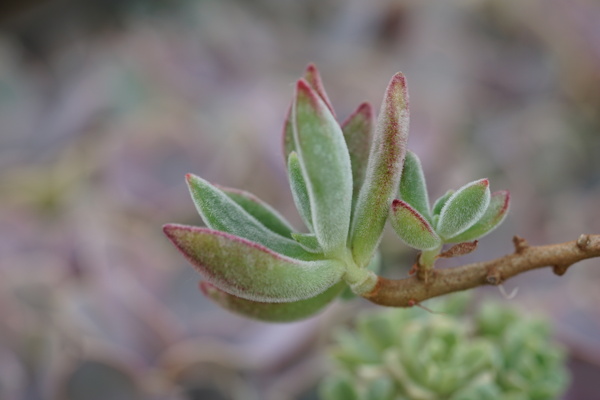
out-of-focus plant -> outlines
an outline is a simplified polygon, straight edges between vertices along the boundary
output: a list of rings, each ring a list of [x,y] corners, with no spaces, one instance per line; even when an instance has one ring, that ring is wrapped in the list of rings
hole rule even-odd
[[[309,65],[303,78],[297,81],[293,100],[285,122],[283,145],[294,200],[308,232],[297,232],[281,215],[255,196],[244,191],[216,186],[197,176],[188,173],[187,181],[194,202],[207,228],[170,224],[164,225],[164,232],[206,280],[199,285],[205,294],[226,308],[254,318],[271,321],[291,321],[312,315],[348,287],[356,294],[378,304],[402,307],[414,305],[425,299],[486,284],[498,285],[504,280],[521,272],[550,265],[561,275],[575,261],[600,255],[600,235],[583,235],[576,241],[558,245],[531,247],[523,240],[515,237],[516,252],[497,260],[437,271],[433,269],[436,258],[460,255],[474,250],[478,239],[501,223],[508,210],[509,196],[506,190],[490,194],[488,179],[475,181],[443,196],[430,209],[425,181],[417,156],[409,152],[405,162],[409,115],[406,81],[401,72],[393,76],[386,90],[379,115],[375,119],[371,105],[364,103],[342,124],[338,123],[316,67]],[[388,216],[400,239],[423,252],[414,268],[419,272],[409,279],[391,280],[376,275],[377,249]],[[443,252],[441,247],[446,243],[459,243]]]
[[[466,296],[454,295],[447,300],[434,303],[433,308],[443,313],[433,314],[416,309],[408,310],[393,309],[365,313],[357,319],[355,329],[338,332],[336,344],[332,351],[334,362],[333,372],[322,382],[320,389],[323,400],[442,400],[493,400],[497,399],[526,400],[556,400],[565,390],[569,380],[564,363],[565,354],[561,347],[551,341],[548,323],[541,319],[525,316],[510,308],[487,302],[472,316],[465,312]]]

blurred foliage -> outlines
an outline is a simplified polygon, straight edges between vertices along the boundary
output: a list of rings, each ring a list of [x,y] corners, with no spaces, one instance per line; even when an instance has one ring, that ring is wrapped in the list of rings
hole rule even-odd
[[[332,308],[323,317],[291,325],[274,326],[247,322],[216,309],[197,292],[197,276],[169,245],[159,227],[168,220],[196,225],[201,221],[187,198],[183,176],[190,171],[222,184],[255,192],[295,223],[299,223],[287,185],[280,135],[294,80],[310,60],[318,65],[341,121],[364,99],[378,103],[387,78],[400,69],[408,76],[411,96],[411,130],[409,147],[420,155],[433,197],[474,178],[468,171],[482,171],[500,188],[508,188],[514,196],[511,214],[490,240],[482,240],[478,251],[448,264],[493,258],[511,251],[510,236],[516,233],[535,243],[572,240],[581,233],[600,231],[600,91],[600,4],[595,0],[470,0],[458,2],[294,0],[138,2],[56,0],[17,13],[3,12],[0,40],[0,399],[79,399],[81,384],[122,387],[121,395],[152,399],[234,398],[278,400],[310,396],[322,370],[319,333],[366,304],[358,302]],[[569,350],[575,373],[569,399],[595,400],[600,359],[599,268],[581,266],[558,280],[546,272],[525,274],[509,284],[520,286],[519,306],[551,315]],[[401,276],[414,261],[415,254],[384,237],[382,253],[386,276]]]
[[[427,303],[434,309],[436,314],[415,308],[408,310],[397,309],[367,312],[358,317],[355,327],[338,332],[336,346],[331,350],[336,365],[320,387],[324,400],[349,400],[353,399],[386,400],[409,400],[430,399],[465,400],[506,399],[553,400],[563,394],[569,381],[565,366],[565,353],[551,338],[547,321],[522,315],[512,309],[488,302],[482,305],[473,316],[466,313],[467,296],[463,293]]]

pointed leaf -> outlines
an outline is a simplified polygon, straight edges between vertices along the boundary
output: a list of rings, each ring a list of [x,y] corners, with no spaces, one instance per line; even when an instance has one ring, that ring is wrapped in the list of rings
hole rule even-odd
[[[171,224],[163,226],[163,231],[206,280],[228,293],[250,300],[264,302],[290,302],[314,297],[339,282],[344,271],[344,265],[333,260],[310,261],[301,261],[284,256],[254,242],[226,233],[204,228]]]
[[[278,303],[258,302],[246,299],[230,294],[207,282],[200,282],[200,288],[205,295],[210,298],[221,306],[233,312],[252,318],[268,322],[291,322],[311,317],[320,311],[328,304],[337,297],[340,292],[345,286],[344,282],[339,282],[322,293],[310,298],[293,302]]]
[[[453,194],[448,200],[441,211],[436,231],[444,239],[453,237],[465,231],[477,222],[484,214],[490,202],[490,197],[489,182],[486,178],[470,183],[462,187]]]
[[[297,153],[294,151],[289,154],[288,161],[288,175],[294,202],[299,213],[304,223],[311,232],[313,231],[312,218],[312,213],[308,191]]]
[[[350,156],[353,180],[353,210],[356,203],[365,175],[368,162],[373,133],[374,117],[372,106],[367,102],[361,104],[355,112],[342,124],[342,128]]]
[[[292,257],[307,260],[319,258],[317,255],[307,252],[294,240],[285,238],[267,228],[219,189],[198,176],[189,173],[186,177],[191,195],[196,207],[204,222],[209,228],[229,233],[261,244],[276,252]]]
[[[293,239],[297,241],[304,249],[310,252],[317,253],[323,253],[323,250],[320,245],[315,234],[293,233],[292,234]]]
[[[319,72],[314,64],[310,63],[306,68],[304,78],[311,87],[319,96],[324,103],[330,111],[335,118],[335,112],[327,95],[322,82]]]
[[[440,238],[426,219],[415,209],[410,205],[404,201],[396,199],[392,202],[390,223],[402,241],[414,248],[422,250],[430,250],[439,247],[442,243]]]
[[[433,216],[439,216],[440,213],[443,207],[447,201],[455,191],[453,190],[448,190],[444,195],[438,198],[435,202],[433,206],[432,211]]]
[[[320,75],[315,65],[311,63],[306,67],[304,78],[311,87],[323,101],[335,118],[335,113],[324,88]],[[288,109],[284,124],[283,139],[284,156],[288,159],[289,155],[292,151],[296,151],[296,147],[291,119],[291,115],[293,103]]]
[[[328,108],[307,82],[301,79],[297,82],[296,97],[293,112],[294,132],[301,168],[306,181],[312,214],[312,224],[318,239],[326,254],[335,254],[345,249],[350,220],[352,193],[352,175],[349,155],[341,129]]]
[[[260,222],[266,227],[272,231],[287,238],[291,238],[291,232],[294,230],[290,223],[274,209],[268,204],[249,192],[237,189],[224,187],[219,185],[214,185],[224,192],[229,197],[246,211]]]
[[[406,157],[404,161],[403,170],[400,183],[399,192],[400,198],[411,206],[431,223],[431,217],[429,207],[429,202],[426,183],[420,160],[416,154],[407,149]]]
[[[483,216],[471,227],[462,233],[447,240],[447,242],[463,242],[480,238],[489,233],[502,223],[508,212],[510,201],[510,195],[508,191],[496,191],[491,196],[490,202]]]
[[[409,115],[408,110],[408,95],[404,76],[399,72],[391,80],[386,91],[380,113],[378,117],[364,183],[360,191],[353,217],[351,237],[351,246],[355,262],[361,266],[367,265],[380,240],[384,225],[389,213],[389,208],[398,190],[408,134]]]

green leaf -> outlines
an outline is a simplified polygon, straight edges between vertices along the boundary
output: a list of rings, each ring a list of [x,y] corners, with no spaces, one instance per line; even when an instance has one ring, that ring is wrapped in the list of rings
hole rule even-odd
[[[200,288],[204,294],[221,306],[233,312],[252,318],[268,322],[292,322],[310,317],[322,310],[328,304],[337,297],[340,292],[345,286],[344,282],[339,282],[322,293],[310,298],[293,302],[277,303],[260,302],[249,300],[230,294],[207,282],[200,282]]]
[[[207,281],[230,294],[250,300],[262,302],[291,302],[310,298],[322,293],[340,281],[345,269],[344,264],[332,260],[310,261],[301,261],[284,256],[254,242],[227,233],[204,228],[172,224],[163,226],[164,232],[175,245]]]
[[[331,255],[339,253],[345,249],[350,220],[352,193],[352,175],[349,155],[341,129],[326,105],[305,80],[301,79],[297,84],[295,101],[292,116],[295,128],[294,132],[301,168],[306,181],[312,214],[312,224],[316,235],[325,253]]]
[[[431,223],[431,216],[429,208],[429,201],[425,179],[420,161],[417,155],[408,149],[404,163],[399,189],[399,195],[400,199],[406,202],[421,214],[427,221]]]
[[[442,243],[440,238],[426,219],[418,211],[405,201],[396,199],[392,202],[390,223],[402,241],[414,248],[422,250],[430,250],[439,247]]]
[[[355,205],[364,180],[369,158],[369,154],[373,136],[374,114],[372,106],[367,102],[361,104],[353,114],[342,124],[342,128],[350,156],[353,180],[353,210]]]
[[[490,197],[489,182],[486,178],[470,183],[462,187],[453,194],[447,201],[441,211],[436,231],[444,239],[451,238],[465,231],[477,222],[484,214],[490,202]]]
[[[498,191],[493,193],[492,193],[489,205],[481,218],[471,227],[462,233],[447,240],[447,242],[456,243],[468,241],[476,239],[488,234],[502,223],[508,212],[510,201],[510,195],[508,191]]]
[[[249,214],[255,218],[270,230],[284,237],[291,238],[291,234],[294,229],[288,221],[269,205],[254,195],[246,191],[237,189],[224,187],[219,185],[214,185],[226,194],[230,198],[244,209]]]
[[[440,213],[443,207],[447,201],[455,191],[453,190],[448,190],[445,194],[437,199],[434,204],[432,210],[433,216],[439,216]]]
[[[186,177],[191,195],[197,209],[206,225],[212,229],[229,233],[261,244],[276,252],[291,257],[306,260],[313,260],[319,258],[319,256],[305,251],[298,243],[273,232],[245,210],[222,191],[198,176],[189,173]]]
[[[288,161],[288,175],[294,202],[299,213],[303,221],[309,230],[313,232],[312,214],[309,196],[306,183],[297,153],[294,151],[289,154]]]
[[[409,113],[408,108],[408,95],[404,76],[399,72],[391,80],[387,88],[375,129],[364,183],[361,188],[354,212],[350,242],[355,262],[360,266],[367,265],[376,249],[389,213],[389,208],[398,190],[408,134]]]
[[[310,63],[306,68],[304,78],[306,81],[321,99],[330,111],[335,118],[335,112],[327,95],[319,72],[314,64]]]
[[[311,87],[323,101],[330,111],[335,118],[335,113],[324,88],[320,75],[315,65],[311,63],[306,67],[304,78]],[[283,140],[284,150],[284,154],[287,160],[291,151],[297,151],[294,137],[291,117],[293,102],[287,112],[284,124]]]
[[[292,238],[296,241],[306,250],[313,253],[323,253],[323,250],[320,245],[317,239],[315,234],[292,233]]]

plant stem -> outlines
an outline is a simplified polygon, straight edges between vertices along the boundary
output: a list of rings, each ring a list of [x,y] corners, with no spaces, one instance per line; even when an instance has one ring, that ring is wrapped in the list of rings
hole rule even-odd
[[[416,276],[398,280],[394,280],[378,277],[376,286],[370,291],[361,296],[379,305],[398,307],[409,307],[431,298],[484,285],[497,285],[514,276],[527,271],[544,267],[552,266],[555,274],[562,276],[573,263],[589,258],[600,257],[600,235],[588,235],[582,234],[578,240],[564,243],[541,246],[529,246],[525,240],[517,236],[513,238],[515,249],[514,253],[489,261],[474,263],[452,268],[433,270],[426,281]]]

